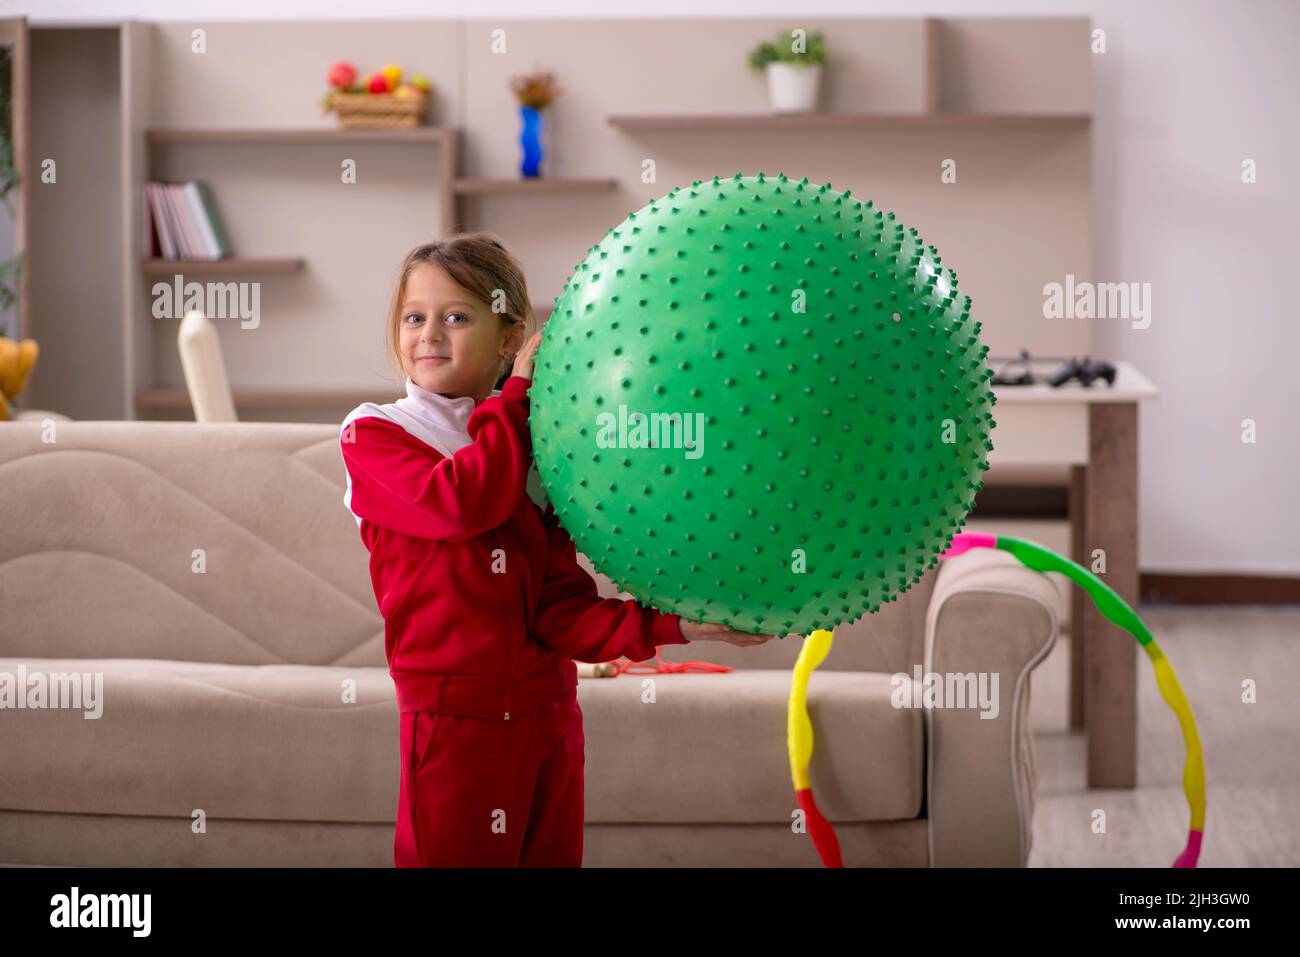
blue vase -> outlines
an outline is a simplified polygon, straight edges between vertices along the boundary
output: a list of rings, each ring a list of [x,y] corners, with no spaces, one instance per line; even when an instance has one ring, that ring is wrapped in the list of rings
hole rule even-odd
[[[543,118],[541,111],[528,106],[520,105],[522,129],[519,141],[523,149],[523,159],[521,165],[521,174],[525,177],[538,177],[543,156],[541,141]]]

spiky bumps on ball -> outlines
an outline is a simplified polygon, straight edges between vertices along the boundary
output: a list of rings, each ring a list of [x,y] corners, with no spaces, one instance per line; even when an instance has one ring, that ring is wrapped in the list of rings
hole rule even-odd
[[[850,621],[893,600],[932,567],[969,512],[991,449],[991,378],[969,302],[934,249],[888,214],[823,184],[739,174],[672,190],[612,228],[570,275],[545,327],[532,387],[530,424],[539,475],[564,527],[597,568],[637,600],[696,621],[716,621],[750,633],[804,633]],[[701,443],[686,449],[691,433],[676,427],[702,423]]]

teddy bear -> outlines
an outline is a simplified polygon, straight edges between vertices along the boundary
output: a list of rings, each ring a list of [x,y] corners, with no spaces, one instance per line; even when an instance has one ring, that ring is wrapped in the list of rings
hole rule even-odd
[[[37,341],[30,339],[18,341],[0,335],[0,421],[8,420],[13,417],[11,404],[22,390],[38,355]]]

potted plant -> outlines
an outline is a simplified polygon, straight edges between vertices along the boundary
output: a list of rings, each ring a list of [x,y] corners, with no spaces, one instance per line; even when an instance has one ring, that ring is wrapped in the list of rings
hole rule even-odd
[[[0,47],[0,198],[11,219],[15,219],[15,212],[10,194],[19,187],[19,175],[13,164],[12,117],[12,55],[10,47]],[[19,303],[21,277],[22,254],[18,254],[0,263],[0,320],[0,333],[4,333],[8,315]],[[22,317],[14,315],[14,327],[17,331]]]
[[[762,71],[766,73],[772,110],[779,113],[794,112],[811,112],[816,108],[822,69],[827,56],[822,32],[816,31],[809,33],[801,29],[793,29],[779,35],[775,42],[761,42],[748,54],[748,63],[755,72]]]
[[[517,75],[511,78],[510,86],[519,104],[522,127],[520,138],[523,155],[520,170],[523,177],[539,177],[543,154],[542,140],[543,126],[543,110],[549,105],[564,91],[558,86],[554,75],[550,72],[536,71],[530,74]]]

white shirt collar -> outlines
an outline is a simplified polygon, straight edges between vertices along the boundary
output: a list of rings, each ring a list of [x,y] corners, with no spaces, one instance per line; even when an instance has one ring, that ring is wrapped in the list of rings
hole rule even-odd
[[[405,411],[409,412],[426,424],[436,429],[452,431],[467,434],[467,423],[478,403],[470,396],[448,397],[421,387],[408,376],[405,384],[406,398],[398,400],[397,405]],[[488,397],[501,395],[500,390],[493,390]]]
[[[393,422],[439,451],[444,456],[449,458],[471,442],[467,429],[468,420],[478,404],[471,397],[448,397],[419,387],[408,375],[405,385],[407,396],[389,404],[364,403],[348,415],[343,424],[345,430],[349,422],[360,417],[378,415]],[[548,503],[535,462],[531,462],[526,481],[526,493],[544,512]],[[488,397],[501,396],[501,390],[494,389]]]

